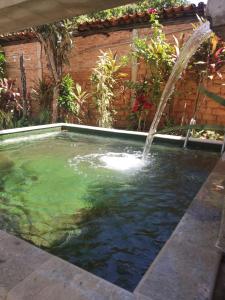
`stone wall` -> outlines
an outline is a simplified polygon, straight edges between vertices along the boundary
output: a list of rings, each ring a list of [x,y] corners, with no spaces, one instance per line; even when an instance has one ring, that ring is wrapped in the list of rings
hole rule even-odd
[[[89,79],[93,68],[99,55],[101,50],[105,51],[110,49],[120,55],[125,55],[129,53],[134,33],[134,31],[117,31],[106,35],[101,34],[97,34],[86,37],[74,37],[74,47],[70,55],[70,66],[64,70],[73,76],[74,80],[80,83],[83,87],[89,91],[91,90],[90,81]],[[19,54],[24,53],[28,92],[38,79],[49,74],[45,56],[38,42],[5,46],[4,49],[7,60],[7,64],[8,78],[16,79],[18,87],[20,87]],[[188,123],[193,114],[197,92],[196,83],[191,74],[187,74],[185,79],[179,82],[176,89],[175,99],[170,107],[170,114],[175,124],[180,124],[182,119],[184,123]],[[217,124],[225,125],[225,108],[206,98],[201,100],[202,104],[196,115],[198,123]],[[115,100],[115,105],[117,112],[114,127],[128,129],[130,128],[131,102],[131,97],[130,92],[124,92],[119,98]],[[189,23],[178,24],[172,23],[164,27],[165,32],[169,41],[173,43],[173,35],[178,37],[184,32],[188,38],[193,26]],[[90,96],[85,124],[92,125],[97,125],[98,116],[95,104]],[[221,85],[222,80],[215,80],[208,83],[208,88],[213,91],[225,97],[225,86]],[[138,64],[137,69],[137,79],[141,78],[145,72],[145,68],[144,64]],[[137,32],[140,37],[150,36],[150,28],[138,29]],[[37,114],[39,109],[36,103],[32,103],[32,111],[33,115]],[[128,79],[132,77],[132,71],[132,65],[123,70],[128,73]],[[149,125],[154,114],[154,110],[149,114],[148,121]]]

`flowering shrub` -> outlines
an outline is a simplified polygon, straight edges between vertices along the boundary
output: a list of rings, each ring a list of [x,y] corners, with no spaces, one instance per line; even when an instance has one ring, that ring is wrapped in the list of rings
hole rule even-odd
[[[150,14],[157,14],[157,10],[153,8],[150,8],[146,11]]]
[[[11,80],[4,79],[0,79],[0,127],[3,128],[11,127],[16,122],[22,117],[23,113],[23,108],[21,104],[21,98],[20,94],[15,88],[15,81]]]
[[[145,110],[150,110],[152,108],[153,104],[148,102],[147,99],[147,97],[143,94],[139,95],[138,95],[135,100],[133,105],[132,112],[135,113]]]

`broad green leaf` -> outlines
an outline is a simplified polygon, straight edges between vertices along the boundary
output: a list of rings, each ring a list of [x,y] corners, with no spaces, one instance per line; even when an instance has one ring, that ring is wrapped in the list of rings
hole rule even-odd
[[[199,89],[200,93],[201,93],[205,95],[213,100],[223,106],[225,106],[225,98],[222,97],[210,91],[209,91],[202,86]]]

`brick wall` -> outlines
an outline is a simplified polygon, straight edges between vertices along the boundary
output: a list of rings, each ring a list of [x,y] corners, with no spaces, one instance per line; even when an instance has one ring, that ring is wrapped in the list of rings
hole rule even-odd
[[[100,53],[100,49],[104,51],[110,49],[120,55],[125,55],[129,53],[132,40],[132,31],[120,31],[104,35],[98,34],[85,37],[78,37],[74,38],[74,47],[71,52],[70,57],[70,66],[65,68],[65,72],[69,72],[75,80],[81,84],[86,90],[91,91],[90,80],[90,75]],[[19,54],[24,54],[28,91],[34,86],[36,81],[43,76],[49,75],[47,63],[43,52],[38,42],[7,46],[4,47],[7,60],[7,65],[8,77],[16,80],[18,87],[20,87]],[[188,123],[193,114],[197,92],[196,84],[191,74],[187,74],[185,79],[180,81],[177,86],[172,106],[170,108],[170,114],[176,124],[180,124],[182,119],[184,123]],[[225,125],[225,109],[211,100],[203,98],[201,106],[196,115],[198,123],[217,124]],[[114,127],[121,128],[130,128],[131,100],[131,96],[128,91],[116,99],[114,103],[117,111]],[[171,24],[164,27],[165,32],[169,41],[173,43],[173,35],[178,36],[185,31],[187,37],[192,30],[192,24]],[[87,114],[85,123],[91,125],[97,125],[97,121],[98,117],[95,103],[90,97],[88,105]],[[225,86],[221,85],[221,81],[216,80],[208,83],[208,88],[213,91],[225,97]],[[137,78],[141,78],[146,70],[144,64],[138,64]],[[150,32],[150,28],[138,29],[139,37],[149,36]],[[32,103],[32,114],[37,114],[39,109],[36,103]],[[128,75],[128,79],[131,78],[131,65],[124,70]],[[155,111],[151,111],[147,119],[149,126]]]

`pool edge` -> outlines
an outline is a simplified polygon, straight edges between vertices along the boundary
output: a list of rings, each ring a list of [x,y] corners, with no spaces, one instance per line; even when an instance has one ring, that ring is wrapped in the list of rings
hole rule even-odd
[[[1,142],[1,137],[14,134],[21,133],[43,130],[57,129],[62,130],[67,130],[78,133],[91,134],[95,135],[102,136],[121,138],[137,141],[145,142],[148,133],[135,131],[125,130],[106,128],[91,126],[75,124],[65,123],[56,123],[52,124],[33,126],[17,128],[14,129],[0,130],[0,140]],[[187,146],[189,148],[197,148],[203,150],[215,151],[220,152],[223,145],[223,141],[214,140],[210,140],[190,137]],[[154,138],[154,143],[164,143],[173,144],[182,147],[184,143],[185,138],[181,136],[170,135],[166,134],[156,134]]]
[[[220,225],[222,208],[224,200],[224,191],[216,189],[225,179],[225,154],[224,154],[206,180],[182,218],[176,228],[139,283],[133,294],[109,282],[56,257],[22,240],[0,230],[0,270],[6,270],[4,276],[8,281],[12,273],[21,272],[21,264],[26,269],[30,256],[37,252],[31,264],[36,263],[35,267],[29,266],[29,272],[10,289],[4,286],[3,278],[0,279],[0,299],[20,300],[31,297],[33,291],[37,297],[34,299],[49,300],[64,300],[66,295],[74,295],[74,299],[96,299],[111,299],[117,299],[162,300],[167,299],[174,300],[211,299],[222,253],[215,247]],[[96,127],[90,127],[81,125],[61,124],[53,124],[39,127],[22,128],[17,132],[25,132],[40,129],[46,129],[59,127],[63,130],[72,128],[78,132],[79,130],[94,133],[103,131],[105,135],[110,132],[115,136],[127,134],[127,131],[103,129]],[[4,236],[12,248],[21,245],[22,250],[12,251],[12,255],[8,256],[10,252],[7,248],[7,243],[1,243]],[[128,131],[129,138],[145,138],[147,134]],[[12,130],[5,132],[0,132],[3,136],[16,132]],[[194,261],[199,263],[197,272],[193,265]],[[163,135],[158,137],[168,141],[168,137]],[[173,141],[182,141],[179,137],[173,137]],[[74,278],[69,278],[67,274],[72,274]],[[221,146],[223,142],[214,144]],[[188,268],[191,260],[192,268]],[[28,250],[24,255],[24,248]],[[208,246],[210,251],[205,251]],[[4,252],[7,257],[4,260]],[[56,289],[58,293],[54,294]]]

